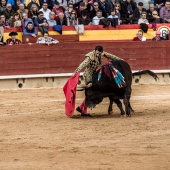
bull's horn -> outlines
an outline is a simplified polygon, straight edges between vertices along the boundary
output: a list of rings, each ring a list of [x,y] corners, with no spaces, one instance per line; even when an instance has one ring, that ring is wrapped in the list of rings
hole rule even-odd
[[[86,85],[83,86],[79,86],[76,88],[84,88],[84,89],[89,87]]]
[[[76,91],[84,91],[86,89],[82,88],[80,89],[76,89]]]

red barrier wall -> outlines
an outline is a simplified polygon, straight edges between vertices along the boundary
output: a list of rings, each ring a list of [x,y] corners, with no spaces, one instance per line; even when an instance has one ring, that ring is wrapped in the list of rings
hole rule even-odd
[[[0,75],[10,75],[33,74],[37,74],[60,73],[68,73],[73,72],[83,59],[85,54],[93,50],[96,45],[102,45],[106,51],[114,54],[122,58],[128,62],[133,70],[141,70],[145,69],[156,70],[161,70],[170,69],[170,58],[169,53],[170,45],[170,41],[166,41],[158,42],[146,41],[148,42],[99,42],[101,43],[93,42],[67,42],[49,46],[45,45],[39,45],[35,44],[31,45],[23,44],[24,45],[6,46],[0,46]],[[102,62],[106,62],[105,58]]]

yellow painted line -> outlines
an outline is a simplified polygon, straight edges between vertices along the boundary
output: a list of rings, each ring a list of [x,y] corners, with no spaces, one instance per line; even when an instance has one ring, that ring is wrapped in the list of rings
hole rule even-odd
[[[103,40],[131,40],[135,37],[137,32],[140,29],[128,29],[124,30],[85,30],[83,35],[79,35],[79,40],[82,41],[86,41]],[[155,35],[155,31],[152,30],[154,29],[149,29],[147,33],[144,33],[144,35],[146,38],[147,39],[152,39]],[[65,35],[77,35],[77,32],[75,31],[63,31],[62,34]],[[5,43],[7,39],[10,38],[9,33],[4,33],[4,41]],[[49,31],[49,34],[52,35],[61,35],[56,31]],[[17,40],[18,39],[22,41],[22,32],[18,32]],[[39,33],[38,31],[38,35],[41,35],[40,31]]]
[[[75,31],[62,31],[62,34],[65,35],[77,35],[77,32]]]
[[[61,35],[56,31],[49,31],[49,35]],[[38,35],[42,35],[41,32],[38,32]]]
[[[79,40],[82,41],[99,40],[131,40],[135,37],[137,32],[140,29],[129,29],[127,30],[85,30],[84,34],[79,36]],[[149,29],[147,33],[144,33],[144,36],[148,39],[150,39],[154,37],[155,36],[155,32],[151,29]]]

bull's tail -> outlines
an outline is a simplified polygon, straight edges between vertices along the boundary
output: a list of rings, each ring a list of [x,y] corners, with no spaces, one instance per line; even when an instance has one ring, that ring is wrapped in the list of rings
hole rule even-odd
[[[149,70],[142,70],[144,71],[139,71],[132,74],[133,76],[137,75],[148,74],[154,78],[156,82],[158,79],[159,79],[157,75],[153,72]]]

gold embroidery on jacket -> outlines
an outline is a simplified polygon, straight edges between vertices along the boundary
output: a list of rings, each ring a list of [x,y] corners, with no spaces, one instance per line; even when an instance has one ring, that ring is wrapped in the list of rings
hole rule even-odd
[[[95,54],[95,50],[91,52],[90,52],[85,55],[85,59],[79,66],[75,71],[75,73],[76,73],[80,71],[84,68],[86,67],[86,68],[83,74],[83,77],[85,81],[85,84],[87,84],[92,81],[92,76],[94,72],[98,67],[101,63],[102,65],[102,58],[103,56],[107,58],[112,60],[117,59],[121,59],[116,56],[106,52],[103,52],[100,57],[96,56]]]

